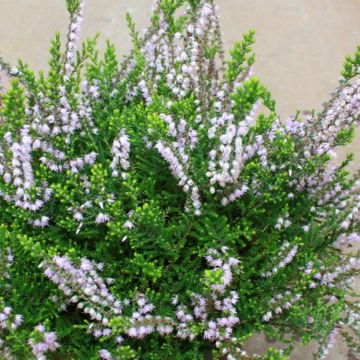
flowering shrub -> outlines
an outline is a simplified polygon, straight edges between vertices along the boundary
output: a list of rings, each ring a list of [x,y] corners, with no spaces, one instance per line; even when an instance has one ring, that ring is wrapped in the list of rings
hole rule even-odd
[[[11,84],[0,96],[0,290],[0,358],[9,359],[255,359],[287,359],[298,340],[305,344],[314,339],[321,345],[315,359],[324,359],[339,335],[359,354],[359,300],[352,287],[354,277],[359,274],[359,255],[354,249],[360,238],[360,176],[346,171],[352,155],[339,165],[334,165],[335,149],[350,142],[360,118],[360,48],[346,60],[340,84],[321,112],[303,116],[298,114],[281,123],[269,92],[253,74],[254,56],[251,49],[255,33],[248,32],[225,59],[216,7],[211,0],[162,0],[155,3],[151,24],[142,36],[137,33],[130,17],[128,21],[133,43],[131,54],[119,61],[110,42],[102,59],[98,57],[95,38],[78,46],[84,0],[66,0],[71,20],[64,51],[58,34],[52,42],[48,73],[35,74],[22,61],[14,68],[0,57],[2,76],[12,79]],[[282,351],[271,349],[265,355],[247,354],[243,346],[246,340],[260,331],[287,345]]]

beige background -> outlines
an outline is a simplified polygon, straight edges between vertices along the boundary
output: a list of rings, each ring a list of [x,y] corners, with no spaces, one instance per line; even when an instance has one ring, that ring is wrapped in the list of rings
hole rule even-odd
[[[330,93],[337,85],[338,78],[345,55],[353,52],[356,45],[360,43],[360,0],[218,0],[227,50],[239,39],[242,33],[250,29],[257,29],[257,42],[255,48],[257,55],[256,73],[271,90],[277,102],[279,113],[283,119],[298,110],[320,109],[322,103],[328,99]],[[49,42],[56,30],[65,33],[68,19],[65,9],[64,0],[0,0],[0,53],[14,63],[19,58],[23,58],[32,67],[36,69],[46,68]],[[85,15],[83,37],[92,36],[97,32],[101,33],[100,47],[103,48],[105,38],[109,39],[116,44],[119,54],[123,54],[130,48],[130,40],[126,28],[125,13],[129,12],[133,17],[139,29],[145,28],[151,11],[152,0],[88,0]],[[337,360],[347,359],[347,353],[341,343],[328,359]],[[291,359],[311,359],[310,352],[299,349]],[[359,153],[360,135],[348,149]],[[252,349],[258,349],[262,346],[259,341],[253,341],[250,345]],[[351,168],[360,168],[355,162]],[[344,149],[338,152],[343,155]]]

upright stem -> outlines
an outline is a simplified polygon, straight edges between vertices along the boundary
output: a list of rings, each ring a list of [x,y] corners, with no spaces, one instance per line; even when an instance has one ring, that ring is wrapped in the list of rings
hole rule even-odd
[[[204,356],[204,360],[214,360],[213,356],[212,349],[209,349],[205,351]]]

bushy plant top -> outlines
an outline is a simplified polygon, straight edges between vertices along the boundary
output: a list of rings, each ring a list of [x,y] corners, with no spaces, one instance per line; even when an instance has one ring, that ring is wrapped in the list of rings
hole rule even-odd
[[[142,36],[137,32],[130,17],[128,22],[134,46],[129,55],[118,61],[114,46],[109,43],[102,58],[96,50],[96,39],[88,40],[78,47],[84,0],[66,0],[71,19],[64,49],[57,34],[52,42],[48,72],[35,75],[23,61],[14,68],[0,57],[1,73],[13,81],[0,98],[0,359],[190,359],[284,359],[291,354],[295,342],[317,340],[321,345],[314,359],[324,359],[339,335],[359,354],[359,300],[352,288],[353,280],[359,273],[359,253],[354,249],[360,238],[360,177],[346,170],[352,155],[339,165],[333,165],[337,148],[350,142],[360,118],[360,48],[346,60],[339,86],[319,113],[299,114],[280,122],[270,91],[253,75],[253,32],[246,33],[225,59],[217,9],[212,0],[160,0],[155,3],[150,25]],[[247,354],[243,348],[244,342],[259,331],[286,344],[283,351],[270,349],[265,355]]]

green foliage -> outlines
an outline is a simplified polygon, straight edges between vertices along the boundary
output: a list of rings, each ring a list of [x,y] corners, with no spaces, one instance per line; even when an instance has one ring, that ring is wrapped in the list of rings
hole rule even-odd
[[[344,68],[341,74],[345,80],[349,80],[354,77],[358,75],[360,72],[360,46],[357,46],[357,48],[355,52],[353,57],[351,56],[347,56],[345,61],[344,64]]]
[[[349,320],[342,314],[358,308],[347,299],[351,291],[348,281],[359,273],[356,268],[346,268],[351,255],[344,255],[334,244],[341,236],[359,232],[359,222],[353,222],[346,230],[343,223],[354,210],[358,176],[351,177],[346,168],[352,159],[351,155],[329,175],[330,154],[319,150],[324,143],[331,149],[350,143],[356,130],[353,124],[337,129],[333,141],[318,142],[328,129],[315,138],[322,121],[301,122],[299,114],[294,117],[297,127],[304,126],[304,133],[293,131],[280,123],[271,94],[258,78],[252,77],[254,32],[246,33],[231,52],[225,69],[220,33],[215,20],[198,31],[187,29],[198,22],[204,1],[163,0],[157,4],[148,33],[141,37],[129,14],[127,20],[133,44],[132,54],[118,61],[115,46],[108,41],[103,58],[96,51],[97,37],[87,40],[75,51],[71,71],[66,69],[67,55],[63,50],[58,33],[51,43],[48,73],[36,74],[22,61],[14,72],[0,57],[0,64],[13,79],[8,89],[0,98],[0,195],[0,276],[0,288],[2,301],[24,316],[25,321],[18,331],[10,331],[3,336],[16,359],[33,359],[27,343],[29,338],[42,336],[32,329],[41,322],[56,332],[61,346],[56,354],[49,354],[49,359],[98,359],[98,351],[106,347],[116,359],[169,360],[203,359],[206,353],[222,360],[225,344],[237,356],[245,341],[256,333],[262,332],[288,345],[284,351],[269,349],[262,359],[281,360],[290,355],[295,343],[326,339],[334,327]],[[227,246],[230,255],[241,261],[239,267],[232,275],[231,289],[240,297],[235,309],[241,321],[231,336],[237,341],[225,341],[218,347],[203,338],[206,321],[192,322],[193,341],[170,335],[161,336],[155,333],[142,340],[128,336],[120,347],[108,335],[96,340],[88,331],[95,325],[57,287],[46,279],[39,265],[57,255],[65,255],[76,264],[84,257],[104,265],[102,277],[109,280],[110,293],[121,300],[134,299],[141,292],[155,305],[156,315],[176,318],[176,309],[171,303],[176,294],[180,303],[190,306],[194,293],[199,293],[211,300],[211,285],[222,285],[225,273],[221,266],[209,270],[204,257],[210,248],[220,249]],[[52,189],[50,199],[34,212],[8,200],[17,190],[13,178],[7,182],[4,174],[18,168],[10,139],[20,145],[25,128],[32,140],[41,139],[41,145],[31,145],[30,158],[33,180],[27,191],[28,201],[36,201],[46,188]],[[124,129],[130,140],[129,168],[121,170],[119,176],[113,175],[114,143]],[[234,182],[211,181],[209,154],[215,150],[216,170],[240,162],[239,175]],[[228,126],[233,124],[237,135],[246,122],[252,123],[237,140],[241,151],[235,154],[233,141],[228,161],[221,158],[226,151]],[[116,336],[123,335],[130,323],[132,309],[110,319],[109,327]],[[360,46],[354,57],[347,57],[342,76],[349,82],[357,74],[360,63]],[[169,147],[182,167],[182,177],[177,174],[157,148],[160,142]],[[180,126],[183,119],[186,124],[184,133],[196,132],[197,146],[182,148]],[[182,182],[186,174],[186,182],[195,184],[201,198],[201,210],[197,215],[192,206],[193,194]],[[181,55],[197,70],[188,75],[185,94],[179,97],[173,90],[184,85],[184,70]],[[339,267],[346,269],[328,286],[315,282],[316,276],[336,273]],[[81,0],[65,0],[72,19],[77,16]],[[158,47],[151,53],[153,37],[169,50],[169,65]],[[10,247],[16,260],[8,270],[5,253]],[[39,124],[62,128],[55,135],[38,128]],[[178,39],[188,40],[187,46],[175,56]],[[344,332],[343,337],[355,349],[356,337]],[[93,151],[97,160],[92,165],[82,159]],[[243,186],[244,192],[234,200],[230,197]],[[223,115],[233,115],[232,123],[220,120]],[[64,164],[63,169],[53,170],[49,164]],[[49,218],[45,225],[35,226],[44,216]],[[147,87],[151,101],[146,98],[141,82]],[[108,221],[98,221],[99,214],[106,214]],[[77,124],[72,131],[66,132],[73,120]],[[213,304],[208,309],[211,320],[214,312]],[[240,359],[254,359],[260,357],[245,355]],[[284,262],[293,248],[295,255]],[[201,57],[191,60],[198,49]],[[77,168],[71,164],[77,161],[83,164]],[[176,15],[188,5],[184,15]],[[270,322],[264,316],[271,311]]]
[[[66,0],[66,5],[68,12],[72,15],[77,12],[77,11],[79,8],[81,1],[82,0]]]
[[[343,129],[338,132],[336,141],[336,145],[339,146],[343,146],[347,144],[352,142],[355,136],[355,130],[356,130],[355,126],[352,126],[348,129]]]
[[[233,83],[239,76],[239,75],[244,73],[244,71],[249,71],[250,67],[254,64],[255,60],[255,56],[252,52],[252,46],[255,40],[255,31],[251,30],[243,35],[243,41],[235,43],[234,49],[230,51],[231,56],[231,60],[228,61],[227,76],[230,83]]]
[[[270,348],[265,355],[264,359],[267,360],[286,360],[287,358],[286,356],[282,354],[282,352],[276,349],[274,349]]]
[[[10,90],[5,94],[2,100],[3,105],[1,109],[1,115],[7,118],[9,120],[1,126],[0,131],[0,135],[3,137],[8,131],[12,132],[17,129],[22,127],[25,122],[25,113],[24,115],[25,107],[25,102],[24,91],[17,79],[13,79]]]

